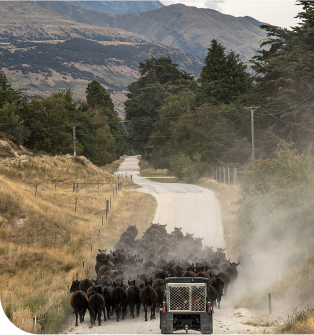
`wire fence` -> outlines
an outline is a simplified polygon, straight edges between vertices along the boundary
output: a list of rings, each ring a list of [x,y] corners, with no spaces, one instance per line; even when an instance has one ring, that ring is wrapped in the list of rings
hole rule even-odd
[[[239,186],[241,183],[245,173],[246,173],[243,166],[239,167],[229,167],[216,165],[212,165],[211,170],[211,175],[213,179],[220,183],[231,185]]]
[[[95,191],[101,189],[101,187],[107,185],[111,185],[113,194],[114,195],[105,201],[105,208],[97,210],[83,206],[78,202],[78,198],[75,198],[74,211],[76,211],[78,207],[88,210],[91,214],[101,214],[102,212],[101,221],[99,218],[99,227],[95,233],[96,238],[90,246],[90,253],[88,257],[82,262],[82,266],[80,271],[76,273],[76,279],[83,276],[87,277],[90,271],[89,264],[94,256],[92,251],[95,251],[95,246],[100,239],[102,230],[104,227],[112,208],[113,202],[117,197],[119,193],[123,188],[123,181],[127,181],[132,180],[132,175],[123,177],[119,176],[118,178],[118,182],[112,182],[109,180],[103,183],[101,182],[95,182],[87,183],[89,182],[77,183],[69,183],[69,187],[72,186],[72,192],[78,192],[83,189],[87,190],[89,192]],[[38,323],[44,322],[47,317],[49,312],[55,313],[54,309],[61,307],[57,302],[53,302],[42,315],[37,315],[33,318],[34,328],[34,333],[38,333]],[[35,183],[29,185],[34,185],[35,189],[35,195],[37,195],[39,183]],[[69,293],[69,285],[67,290]],[[58,184],[57,182],[55,188]],[[91,187],[88,189],[89,185]]]

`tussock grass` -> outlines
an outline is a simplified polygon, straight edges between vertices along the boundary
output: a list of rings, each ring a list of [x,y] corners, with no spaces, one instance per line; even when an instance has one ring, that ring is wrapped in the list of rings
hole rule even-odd
[[[111,174],[112,174],[117,171],[117,170],[121,163],[125,160],[126,156],[121,156],[120,159],[113,162],[102,167],[101,166],[102,170],[103,170]]]
[[[301,311],[300,311],[290,314],[286,322],[281,326],[276,329],[277,332],[283,334],[287,333],[292,334],[313,334],[314,332],[314,309],[312,306],[306,308]]]
[[[102,169],[95,166],[83,157],[72,158],[43,156],[24,163],[0,166],[0,291],[1,303],[6,314],[15,325],[28,332],[57,333],[63,318],[72,311],[69,301],[70,297],[68,287],[78,274],[79,278],[95,277],[95,258],[98,248],[113,247],[128,224],[135,224],[144,231],[152,220],[156,205],[154,198],[146,194],[124,189],[134,184],[129,180],[123,180],[123,189],[117,194],[115,194],[117,178]],[[105,212],[93,213],[106,208],[106,200],[111,199],[111,209],[106,221]],[[85,182],[87,187],[81,187],[78,192],[73,192],[73,182]],[[110,178],[111,183],[106,185],[87,185],[87,183],[106,183]],[[33,322],[33,316],[39,316],[36,331]],[[75,202],[78,206],[75,213]]]
[[[167,176],[169,175],[169,171],[166,169],[144,169],[143,171],[142,169],[140,175],[143,177],[158,177]]]

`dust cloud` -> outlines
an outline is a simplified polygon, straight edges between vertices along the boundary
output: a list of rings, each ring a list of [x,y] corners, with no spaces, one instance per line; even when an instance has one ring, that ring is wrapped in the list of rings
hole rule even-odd
[[[267,312],[269,307],[268,292],[272,298],[272,312],[287,316],[292,311],[307,307],[314,295],[309,285],[307,276],[314,278],[313,267],[307,269],[306,265],[313,249],[313,240],[310,227],[298,222],[298,218],[303,218],[308,212],[310,203],[305,204],[300,208],[273,208],[269,198],[259,197],[250,212],[246,229],[247,235],[243,249],[239,254],[247,255],[248,262],[242,261],[238,267],[239,276],[232,293],[233,302],[238,306],[259,308]]]

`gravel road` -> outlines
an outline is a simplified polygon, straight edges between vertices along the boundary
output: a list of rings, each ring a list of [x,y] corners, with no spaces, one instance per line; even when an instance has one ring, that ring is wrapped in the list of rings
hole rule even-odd
[[[157,200],[157,208],[153,222],[163,224],[167,224],[167,231],[170,232],[174,230],[174,227],[182,227],[183,233],[194,233],[194,237],[200,237],[204,238],[203,243],[205,245],[216,247],[224,247],[223,229],[221,222],[220,206],[214,192],[194,185],[177,183],[160,183],[143,178],[139,176],[138,158],[134,157],[127,157],[118,170],[117,174],[132,176],[134,182],[142,187],[137,190],[153,195]]]
[[[138,158],[134,157],[127,157],[118,170],[117,174],[130,176],[131,174],[135,183],[141,186],[138,191],[149,193],[157,199],[157,207],[153,223],[167,224],[168,233],[172,231],[174,227],[182,227],[183,232],[194,233],[194,237],[200,237],[204,238],[203,245],[218,247],[224,247],[224,241],[219,202],[213,191],[192,185],[177,183],[160,183],[143,178],[139,176]],[[63,328],[63,333],[84,334],[160,334],[159,323],[159,316],[156,312],[156,320],[145,322],[143,312],[141,312],[140,317],[135,319],[129,317],[117,323],[114,318],[107,322],[103,322],[100,327],[96,326],[89,328],[89,316],[87,312],[84,324],[74,327],[75,321],[75,316],[73,315],[69,318]],[[232,303],[232,297],[227,298],[223,297],[220,310],[215,309],[214,318],[214,333],[219,334],[223,333],[227,334],[244,333],[263,333],[265,328],[246,324],[255,321],[263,316],[243,308],[235,309]],[[189,333],[198,333],[193,331],[189,331]]]

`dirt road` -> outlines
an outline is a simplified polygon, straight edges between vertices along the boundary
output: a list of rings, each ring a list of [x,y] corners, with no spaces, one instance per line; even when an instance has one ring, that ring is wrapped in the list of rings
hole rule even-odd
[[[136,157],[127,157],[118,170],[117,174],[130,176],[131,174],[135,183],[141,186],[137,191],[146,192],[157,198],[157,208],[153,223],[167,224],[168,233],[172,231],[174,227],[182,227],[183,232],[194,233],[194,237],[204,237],[203,244],[215,247],[224,247],[223,229],[221,222],[221,216],[219,203],[215,194],[213,191],[192,185],[173,183],[162,183],[154,182],[139,176],[139,172],[138,161]],[[126,320],[121,320],[118,324],[114,318],[109,321],[103,322],[101,327],[95,326],[89,329],[89,316],[87,312],[84,324],[74,328],[75,320],[74,315],[69,318],[64,326],[63,333],[82,334],[160,334],[158,312],[156,320],[145,322],[143,312],[141,312],[140,318],[132,319],[128,316]],[[242,333],[262,333],[265,328],[249,325],[248,322],[253,324],[252,320],[256,321],[256,317],[253,312],[243,308],[235,309],[232,302],[232,297],[227,298],[223,297],[220,310],[216,309],[214,315],[214,333],[223,333],[227,334]],[[189,333],[197,333],[190,330]],[[258,315],[259,320],[262,317]]]
[[[183,233],[194,233],[194,237],[200,237],[204,238],[203,243],[205,245],[216,247],[224,247],[223,229],[221,222],[220,206],[214,192],[194,185],[177,183],[160,183],[143,178],[139,176],[138,158],[134,157],[127,157],[118,170],[117,174],[132,176],[134,182],[142,187],[138,190],[153,195],[157,200],[157,208],[153,223],[167,224],[167,232],[173,231],[174,227],[182,227]]]

